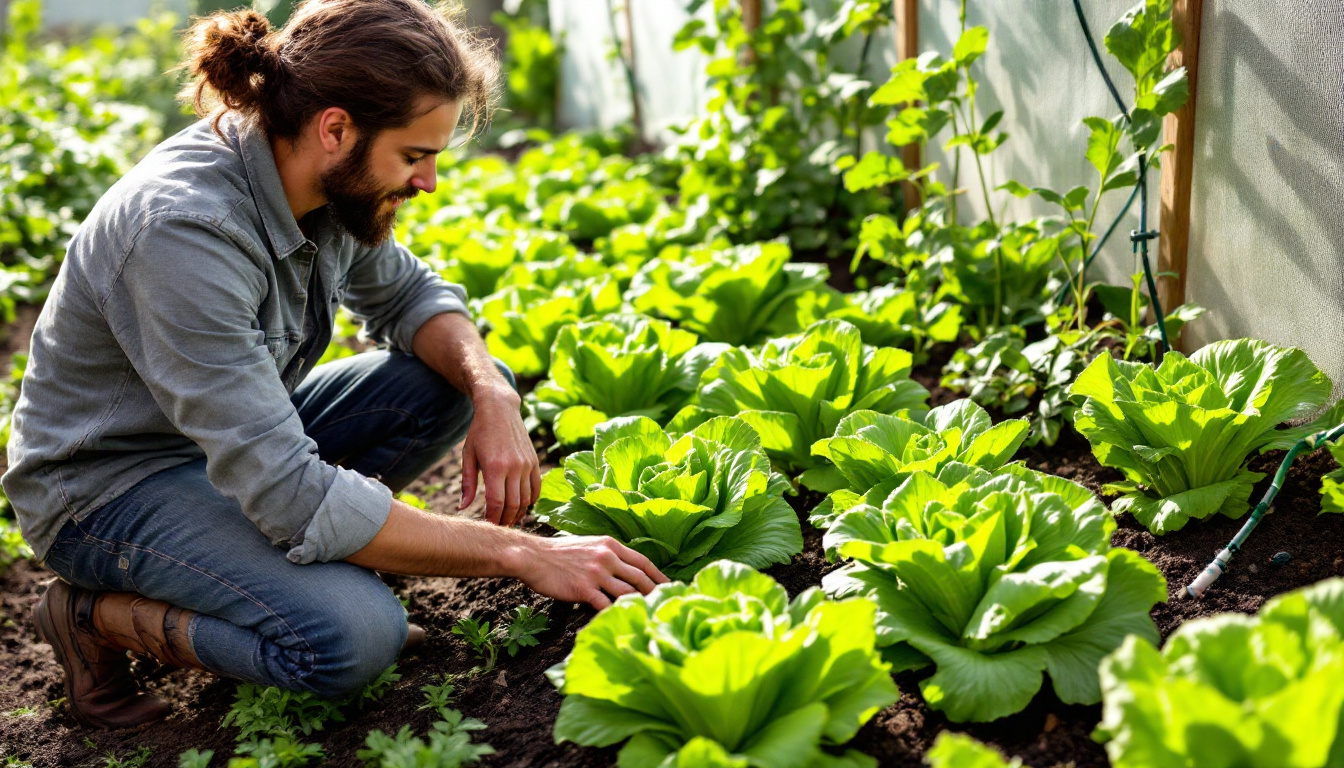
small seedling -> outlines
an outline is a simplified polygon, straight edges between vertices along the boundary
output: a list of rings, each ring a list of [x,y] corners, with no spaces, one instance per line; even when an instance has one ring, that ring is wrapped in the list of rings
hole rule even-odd
[[[473,671],[480,673],[485,673],[493,670],[496,664],[498,650],[495,642],[496,636],[489,621],[479,621],[467,615],[459,620],[451,630],[452,634],[460,636],[469,644],[476,655],[486,661],[484,667]]]
[[[503,642],[510,657],[514,656],[524,647],[536,646],[540,643],[535,636],[548,629],[548,618],[546,614],[537,612],[530,606],[521,605],[514,608],[510,615],[511,619],[510,624],[504,629]]]
[[[209,768],[209,766],[214,754],[213,750],[207,750],[201,751],[196,748],[192,748],[180,754],[178,761],[178,768]]]
[[[420,689],[425,695],[426,702],[419,706],[418,710],[433,710],[441,713],[449,708],[455,701],[455,687],[450,681],[450,675],[443,674],[438,677],[440,683],[423,685]]]
[[[104,761],[103,768],[144,768],[152,754],[152,750],[147,746],[141,745],[134,753],[126,757],[124,760],[119,758],[113,753],[109,753],[105,756]]]

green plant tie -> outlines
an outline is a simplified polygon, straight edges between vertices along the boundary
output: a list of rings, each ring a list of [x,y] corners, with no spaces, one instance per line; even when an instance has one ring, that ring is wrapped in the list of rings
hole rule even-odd
[[[1271,508],[1272,504],[1285,480],[1290,467],[1297,455],[1305,449],[1309,452],[1316,450],[1325,443],[1337,440],[1344,435],[1344,423],[1332,429],[1315,433],[1295,442],[1282,461],[1267,491],[1253,510],[1248,520],[1225,548],[1221,550],[1199,576],[1185,588],[1184,595],[1199,600],[1214,582],[1225,573],[1232,557],[1240,552],[1245,542]]]
[[[1165,325],[1165,318],[1157,292],[1156,285],[1148,255],[1148,241],[1157,237],[1157,233],[1147,231],[1147,162],[1146,153],[1139,153],[1139,171],[1136,190],[1140,203],[1140,229],[1130,233],[1133,252],[1139,254],[1159,330],[1161,341],[1157,355],[1159,363],[1164,352],[1171,348]],[[1126,121],[1131,123],[1132,117],[1106,68],[1087,21],[1080,0],[1073,0],[1074,9],[1093,59],[1105,82],[1108,89]],[[1107,238],[1128,212],[1135,196],[1132,192],[1130,200],[1107,232]],[[1087,267],[1105,241],[1104,237],[1097,247],[1096,251],[1084,260],[1080,276],[1084,281]]]

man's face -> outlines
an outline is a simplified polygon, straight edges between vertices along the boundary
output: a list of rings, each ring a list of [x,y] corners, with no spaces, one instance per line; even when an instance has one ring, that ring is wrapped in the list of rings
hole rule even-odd
[[[461,110],[459,103],[436,100],[421,105],[427,110],[405,127],[385,130],[375,135],[357,134],[354,144],[344,158],[320,175],[320,184],[336,223],[362,244],[372,249],[391,235],[397,209],[401,203],[422,191],[433,192],[436,186],[436,157],[446,148],[458,122]]]

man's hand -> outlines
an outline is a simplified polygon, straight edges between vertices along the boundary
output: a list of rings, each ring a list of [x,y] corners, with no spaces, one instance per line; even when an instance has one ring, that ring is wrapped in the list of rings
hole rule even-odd
[[[617,596],[637,592],[645,594],[668,579],[643,555],[605,536],[567,536],[546,538],[477,521],[429,513],[393,500],[387,521],[370,542],[345,560],[362,567],[395,574],[462,577],[516,577],[536,592],[561,601],[587,603],[600,610],[610,605]]]
[[[506,385],[502,388],[485,391],[478,389],[473,399],[474,416],[463,445],[462,494],[459,510],[471,504],[477,493],[478,472],[483,475],[486,500],[485,518],[491,523],[513,526],[538,499],[541,488],[541,477],[536,452],[520,415],[520,399],[513,389]]]
[[[484,475],[487,521],[511,527],[540,496],[541,478],[536,454],[520,414],[521,399],[497,367],[471,320],[458,313],[444,313],[432,317],[417,330],[413,342],[414,354],[470,398],[474,408],[474,417],[463,445],[462,509],[475,500],[478,488],[478,472]]]
[[[586,602],[599,611],[611,605],[618,596],[635,593],[648,594],[656,585],[670,581],[645,556],[607,536],[564,536],[551,538],[531,538],[512,568],[516,577],[538,593],[565,602]]]

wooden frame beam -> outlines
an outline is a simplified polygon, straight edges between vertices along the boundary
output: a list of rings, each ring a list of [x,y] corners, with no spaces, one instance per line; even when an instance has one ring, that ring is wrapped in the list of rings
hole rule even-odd
[[[918,0],[895,0],[895,30],[897,55],[899,60],[917,58],[919,54],[919,35],[918,22],[919,4]],[[901,159],[907,169],[914,170],[922,166],[920,147],[917,143],[902,147]],[[913,183],[907,182],[902,184],[904,205],[906,212],[920,207],[921,201],[918,191]]]
[[[1173,25],[1183,38],[1181,48],[1172,55],[1172,66],[1183,66],[1187,68],[1190,96],[1185,106],[1164,119],[1164,140],[1175,147],[1162,158],[1158,266],[1158,271],[1175,273],[1174,277],[1159,278],[1158,293],[1164,310],[1168,311],[1185,302],[1187,261],[1189,241],[1191,192],[1193,173],[1199,51],[1203,0],[1173,0]],[[1172,343],[1179,348],[1181,344],[1178,340]]]

